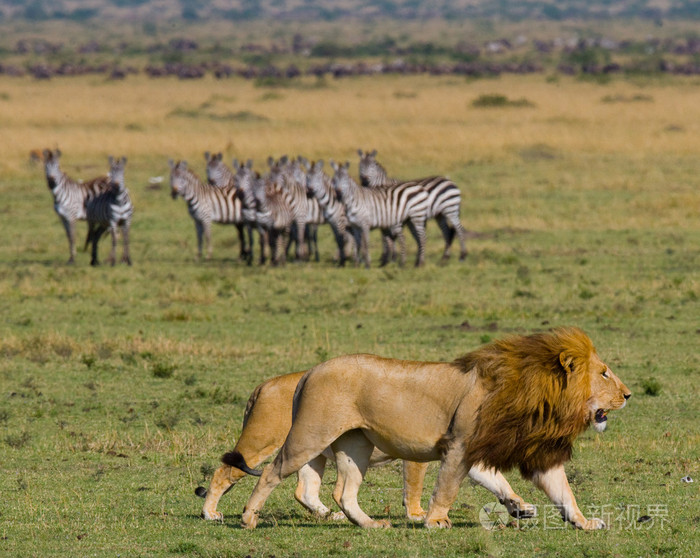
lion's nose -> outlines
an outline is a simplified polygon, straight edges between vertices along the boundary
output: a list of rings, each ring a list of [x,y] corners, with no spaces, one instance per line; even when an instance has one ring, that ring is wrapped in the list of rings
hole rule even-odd
[[[624,399],[627,400],[631,397],[632,394],[630,393],[626,393],[628,394],[624,394]]]

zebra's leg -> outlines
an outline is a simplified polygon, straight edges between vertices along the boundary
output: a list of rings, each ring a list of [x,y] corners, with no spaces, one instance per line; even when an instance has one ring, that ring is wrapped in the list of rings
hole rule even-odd
[[[206,220],[203,224],[204,237],[206,244],[206,258],[211,260],[212,254],[212,250],[213,250],[211,238],[211,222]]]
[[[115,223],[110,223],[109,229],[111,237],[112,244],[111,245],[111,250],[109,258],[109,262],[111,266],[114,266],[116,261],[117,233],[117,227]]]
[[[246,248],[244,228],[242,224],[236,224],[236,230],[237,228],[240,249],[239,250],[239,259],[246,261]]]
[[[266,246],[269,241],[269,237],[270,233],[265,227],[259,226],[257,228],[259,234],[260,256],[260,265],[264,265],[266,262]]]
[[[307,242],[309,254],[313,253],[315,262],[320,262],[320,254],[319,254],[317,237],[318,231],[318,224],[310,224],[306,226],[310,229],[307,232],[308,241]]]
[[[295,255],[298,260],[304,261],[308,261],[308,254],[305,239],[306,223],[302,221],[297,221],[296,224],[297,229],[296,234],[296,251]]]
[[[90,265],[93,266],[99,266],[98,251],[98,243],[101,237],[106,230],[106,227],[99,225],[91,230],[90,234],[92,245],[92,253]]]
[[[464,260],[467,256],[468,252],[465,241],[466,237],[466,232],[463,226],[460,221],[458,213],[451,219],[453,228],[457,235],[460,243],[460,261]]]
[[[66,232],[69,244],[69,257],[68,264],[73,264],[75,260],[76,251],[75,246],[75,221],[73,221],[63,217],[61,217],[62,223]],[[88,235],[89,237],[89,230]]]
[[[336,243],[338,247],[338,259],[337,257],[338,265],[342,268],[345,264],[346,257],[345,250],[346,245],[345,236],[345,230],[341,231],[339,226],[335,223],[329,223],[333,232]]]
[[[371,264],[371,258],[369,248],[369,226],[363,226],[359,231],[359,238],[356,238],[356,243],[357,241],[360,248],[360,252],[366,268],[369,269]]]
[[[245,231],[247,234],[247,245],[246,252],[247,250],[246,260],[248,266],[252,265],[253,257],[253,243],[254,245],[253,236],[253,229],[251,223],[245,223]]]
[[[131,267],[132,263],[130,256],[130,241],[129,237],[130,231],[130,222],[127,222],[122,225],[123,249],[122,263],[126,263]]]
[[[380,267],[382,267],[394,259],[395,253],[393,238],[390,229],[381,229],[382,235],[382,254],[380,260]]]
[[[450,257],[450,250],[452,242],[454,238],[454,232],[449,225],[445,216],[441,214],[436,216],[436,220],[441,231],[443,238],[445,242],[445,245],[442,257],[443,260],[448,260]]]
[[[417,218],[413,218],[408,221],[409,228],[417,243],[418,249],[415,266],[420,268],[424,263],[424,256],[426,239],[425,226],[425,219]]]
[[[195,225],[197,236],[198,255],[198,259],[201,260],[202,258],[202,253],[203,231],[203,224],[200,220],[195,220]]]
[[[402,267],[405,265],[406,252],[405,239],[404,234],[403,236],[402,226],[399,226],[392,228],[392,234],[397,240],[399,244],[399,266]]]

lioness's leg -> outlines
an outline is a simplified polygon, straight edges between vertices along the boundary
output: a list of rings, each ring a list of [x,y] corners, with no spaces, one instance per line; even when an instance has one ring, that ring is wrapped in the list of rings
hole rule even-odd
[[[435,488],[431,497],[428,513],[425,520],[425,526],[429,528],[451,528],[451,522],[448,517],[449,510],[457,495],[462,482],[467,475],[468,470],[464,462],[464,447],[462,441],[454,440],[442,459]]]
[[[602,529],[606,527],[605,523],[601,519],[595,518],[587,520],[578,507],[574,496],[569,485],[563,465],[559,465],[546,471],[538,471],[533,474],[531,479],[536,486],[544,491],[550,499],[558,508],[562,516],[563,520],[572,523],[576,528],[587,530]]]
[[[359,506],[357,499],[357,495],[367,469],[374,446],[359,430],[353,430],[344,434],[333,443],[332,447],[336,458],[338,474],[338,480],[334,494],[336,502],[350,521],[363,528],[391,527],[390,522],[386,520],[377,521],[368,516]]]
[[[223,521],[223,514],[217,510],[217,506],[220,499],[238,480],[246,475],[242,470],[227,465],[223,465],[216,470],[206,493],[202,514],[203,519]]]
[[[404,483],[404,505],[408,519],[414,521],[424,521],[426,514],[421,505],[421,500],[424,478],[428,467],[428,463],[421,463],[404,461],[403,465]]]
[[[330,510],[321,501],[319,497],[319,493],[326,462],[326,457],[322,454],[302,467],[298,472],[298,483],[295,492],[295,499],[311,512],[317,515],[324,517],[330,514]]]
[[[474,465],[469,471],[469,476],[473,481],[482,486],[497,496],[501,504],[505,505],[511,516],[518,518],[530,518],[536,516],[536,508],[534,505],[527,503],[518,495],[513,490],[509,483],[501,473],[492,468],[485,468],[480,465]]]

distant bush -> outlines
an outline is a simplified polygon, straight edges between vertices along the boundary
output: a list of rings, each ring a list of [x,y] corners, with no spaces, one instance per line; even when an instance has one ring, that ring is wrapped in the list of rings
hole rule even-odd
[[[497,94],[482,94],[472,102],[472,106],[479,108],[506,107],[534,107],[535,104],[524,98],[513,100],[508,99],[505,95]]]

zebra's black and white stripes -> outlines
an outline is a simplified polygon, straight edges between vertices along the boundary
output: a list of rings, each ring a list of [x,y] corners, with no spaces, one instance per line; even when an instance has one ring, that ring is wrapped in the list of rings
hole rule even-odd
[[[134,210],[128,190],[125,184],[124,169],[126,162],[126,158],[114,159],[111,155],[109,159],[110,169],[108,175],[109,184],[107,188],[86,202],[86,218],[88,222],[88,231],[85,248],[92,242],[92,250],[91,265],[98,265],[98,242],[105,231],[109,230],[112,242],[109,262],[114,266],[116,258],[117,232],[121,229],[123,242],[123,249],[122,262],[132,265],[130,254],[129,239],[131,222]]]
[[[332,183],[344,205],[347,218],[352,230],[355,241],[367,268],[370,264],[369,245],[369,230],[375,228],[379,228],[399,239],[401,246],[400,264],[405,263],[405,246],[401,233],[403,225],[407,224],[418,245],[416,267],[424,264],[425,238],[425,224],[428,201],[428,194],[418,182],[406,182],[382,188],[362,188],[349,176],[349,162],[342,165],[331,163],[335,171]]]
[[[443,176],[434,176],[416,180],[428,192],[428,202],[427,219],[435,218],[441,230],[445,243],[443,259],[448,259],[450,255],[450,248],[456,234],[460,243],[460,261],[468,255],[465,242],[466,233],[460,221],[461,203],[461,192],[454,182]],[[360,157],[359,168],[359,174],[362,185],[371,188],[380,188],[386,186],[393,186],[401,182],[388,177],[384,168],[376,159],[377,151],[363,153],[361,149],[357,151]]]
[[[211,223],[230,224],[243,224],[242,204],[236,187],[231,185],[220,188],[215,187],[203,182],[189,169],[186,161],[175,162],[170,159],[169,163],[171,170],[170,175],[171,193],[173,200],[180,196],[187,202],[189,212],[195,223],[198,246],[198,256],[202,258],[202,250],[203,238],[206,242],[207,258],[211,257],[212,252],[211,237]]]
[[[43,153],[45,170],[48,186],[54,196],[54,208],[62,222],[65,229],[69,244],[69,251],[70,255],[68,263],[74,263],[76,254],[75,243],[75,221],[86,219],[86,203],[109,187],[109,179],[107,175],[98,177],[86,182],[79,182],[67,176],[60,168],[61,151],[57,149],[52,151],[47,149]]]

